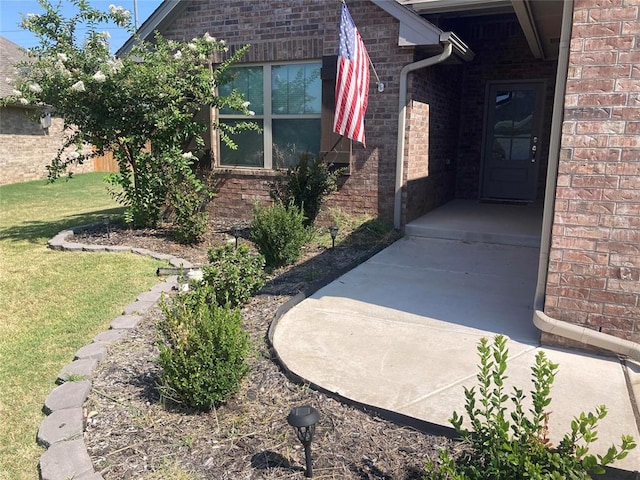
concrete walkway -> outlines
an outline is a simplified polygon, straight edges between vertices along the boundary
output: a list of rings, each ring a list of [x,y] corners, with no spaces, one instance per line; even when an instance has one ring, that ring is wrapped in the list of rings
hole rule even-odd
[[[405,237],[295,306],[280,318],[272,333],[273,346],[287,368],[309,382],[352,401],[408,416],[437,427],[448,427],[452,412],[464,413],[463,386],[474,386],[478,360],[476,348],[479,338],[503,334],[509,338],[509,391],[514,384],[528,393],[531,389],[530,369],[540,348],[538,332],[532,323],[532,302],[535,289],[538,249],[527,240],[520,245],[473,242],[442,238]],[[629,434],[640,440],[624,370],[640,391],[640,366],[629,362],[627,368],[616,358],[608,358],[544,347],[545,354],[560,366],[551,394],[550,437],[555,442],[568,431],[572,417],[604,403],[610,412],[599,427],[599,440],[593,452],[604,454],[611,443],[619,444],[621,434]],[[636,449],[625,459],[615,466],[628,471],[640,470],[640,448]]]

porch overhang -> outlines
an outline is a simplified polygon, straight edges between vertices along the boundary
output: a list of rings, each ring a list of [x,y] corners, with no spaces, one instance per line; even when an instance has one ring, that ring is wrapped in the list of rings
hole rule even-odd
[[[370,0],[380,8],[399,21],[399,25],[398,46],[435,46],[440,47],[444,43],[450,43],[453,48],[453,54],[465,61],[469,61],[474,58],[474,54],[468,46],[456,35],[452,32],[445,32],[410,9],[395,1],[383,0]]]
[[[557,58],[558,47],[560,32],[560,21],[562,14],[563,0],[547,0],[543,1],[523,0],[397,0],[388,3],[398,3],[422,16],[432,16],[440,18],[468,16],[482,16],[509,13],[515,14],[534,57],[543,60]]]

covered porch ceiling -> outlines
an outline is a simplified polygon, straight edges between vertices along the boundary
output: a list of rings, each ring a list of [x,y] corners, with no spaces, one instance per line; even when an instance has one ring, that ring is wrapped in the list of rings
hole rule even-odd
[[[524,33],[532,53],[536,58],[548,60],[557,58],[561,28],[562,13],[564,0],[395,0],[399,3],[411,9],[420,15],[432,21],[462,17],[477,16],[486,16],[510,13],[515,14]]]

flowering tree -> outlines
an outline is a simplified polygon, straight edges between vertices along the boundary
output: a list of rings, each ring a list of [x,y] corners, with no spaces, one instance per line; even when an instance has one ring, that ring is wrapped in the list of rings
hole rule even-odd
[[[137,226],[154,226],[159,221],[162,205],[168,202],[178,215],[178,223],[197,214],[207,193],[206,187],[193,171],[195,157],[203,148],[202,134],[209,126],[196,115],[204,106],[225,107],[250,115],[249,104],[235,90],[230,96],[216,96],[216,87],[229,80],[229,67],[235,63],[248,47],[228,56],[225,42],[207,34],[188,42],[170,41],[157,34],[153,43],[139,40],[125,58],[111,56],[108,41],[109,33],[98,28],[112,22],[134,33],[128,10],[111,5],[108,12],[101,12],[90,7],[87,0],[72,0],[77,8],[76,15],[67,19],[60,14],[59,9],[47,0],[38,0],[45,13],[25,15],[22,26],[39,37],[39,45],[29,50],[30,61],[23,65],[10,101],[39,106],[43,114],[49,112],[64,119],[70,133],[64,145],[48,167],[50,180],[58,178],[69,165],[82,162],[92,155],[112,151],[119,165],[119,173],[109,176],[109,182],[116,187],[111,193],[127,207],[126,220]],[[227,126],[215,124],[223,141],[234,149]],[[88,27],[83,40],[75,34],[79,24]],[[213,66],[214,56],[230,58]],[[256,128],[250,122],[233,128]],[[185,241],[198,241],[187,233]]]

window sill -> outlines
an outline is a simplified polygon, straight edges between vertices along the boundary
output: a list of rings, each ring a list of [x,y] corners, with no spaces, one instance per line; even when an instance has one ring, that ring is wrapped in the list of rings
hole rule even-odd
[[[223,166],[218,166],[213,168],[213,172],[219,174],[225,174],[239,176],[251,176],[274,177],[278,176],[282,171],[277,170],[255,167],[245,167]]]

